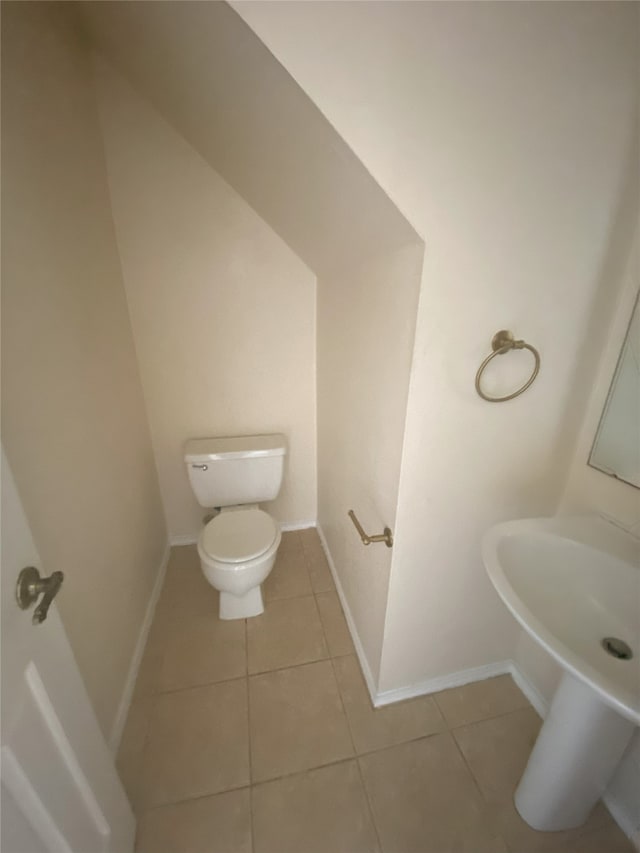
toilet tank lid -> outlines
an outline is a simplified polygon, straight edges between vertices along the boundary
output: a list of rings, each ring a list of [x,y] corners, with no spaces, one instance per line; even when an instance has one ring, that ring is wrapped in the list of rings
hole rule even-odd
[[[280,433],[267,435],[192,439],[186,441],[184,447],[184,457],[187,462],[196,462],[206,460],[249,458],[286,455],[287,446],[286,437]]]

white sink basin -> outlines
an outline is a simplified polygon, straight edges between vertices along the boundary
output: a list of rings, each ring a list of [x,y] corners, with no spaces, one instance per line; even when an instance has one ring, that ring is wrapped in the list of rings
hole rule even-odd
[[[536,640],[566,669],[593,688],[607,703],[636,725],[640,725],[640,541],[599,517],[525,519],[499,524],[489,530],[483,539],[483,559],[491,581],[509,610],[531,636]],[[630,660],[617,659],[603,649],[602,640],[608,637],[620,638],[630,647],[634,657]]]
[[[515,804],[523,818],[538,830],[561,830],[582,824],[606,787],[640,719],[640,541],[599,517],[561,517],[550,519],[526,519],[497,524],[485,534],[482,547],[483,558],[489,577],[506,606],[526,631],[550,653],[565,671],[516,793]],[[608,638],[617,654],[632,655],[626,659],[614,656],[602,646]]]

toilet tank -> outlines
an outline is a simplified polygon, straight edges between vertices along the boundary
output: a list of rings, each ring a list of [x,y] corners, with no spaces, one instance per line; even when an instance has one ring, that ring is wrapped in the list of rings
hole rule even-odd
[[[200,505],[207,508],[220,507],[266,502],[275,499],[281,487],[286,449],[286,437],[280,434],[197,439],[187,440],[184,449],[184,457],[191,486]]]

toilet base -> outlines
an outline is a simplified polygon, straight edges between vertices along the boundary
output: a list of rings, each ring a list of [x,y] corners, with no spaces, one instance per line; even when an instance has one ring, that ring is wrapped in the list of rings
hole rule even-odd
[[[238,596],[228,592],[221,591],[219,603],[219,618],[222,620],[229,620],[254,617],[263,613],[264,609],[261,587],[261,584],[247,591],[244,595]]]

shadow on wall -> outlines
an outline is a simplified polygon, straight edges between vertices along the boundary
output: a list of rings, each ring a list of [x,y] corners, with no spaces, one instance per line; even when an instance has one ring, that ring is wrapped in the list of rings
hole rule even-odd
[[[640,220],[640,161],[637,156],[640,149],[640,110],[636,109],[637,113],[634,125],[634,136],[630,139],[626,166],[622,172],[622,178],[618,196],[619,200],[611,228],[607,248],[597,280],[598,284],[583,342],[576,355],[574,379],[569,386],[563,418],[566,429],[561,433],[553,455],[555,459],[566,459],[572,456],[576,436],[584,419],[589,400],[582,395],[578,403],[575,389],[580,387],[577,379],[579,375],[595,376],[612,319],[617,309],[617,302],[611,298],[612,283],[622,281],[634,238],[634,230]]]

